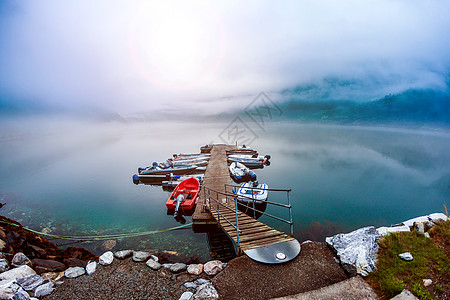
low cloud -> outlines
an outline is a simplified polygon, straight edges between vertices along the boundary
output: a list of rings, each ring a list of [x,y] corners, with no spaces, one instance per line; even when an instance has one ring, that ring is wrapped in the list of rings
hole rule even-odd
[[[192,1],[78,1],[66,2],[48,0],[44,1],[2,1],[0,6],[0,95],[4,102],[25,100],[70,109],[90,108],[128,113],[147,111],[195,109],[202,113],[225,111],[245,107],[261,90],[270,93],[297,86],[324,82],[327,78],[363,82],[343,91],[364,102],[382,95],[400,92],[410,88],[447,89],[450,61],[450,24],[448,20],[450,5],[444,1],[320,1],[286,1],[281,4],[274,1]]]

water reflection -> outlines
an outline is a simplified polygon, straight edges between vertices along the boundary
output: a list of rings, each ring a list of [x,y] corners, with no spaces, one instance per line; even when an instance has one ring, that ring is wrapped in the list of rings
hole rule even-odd
[[[163,161],[176,152],[194,153],[199,151],[199,147],[215,139],[227,124],[213,123],[204,124],[164,122],[147,123],[143,122],[116,123],[45,118],[33,119],[0,120],[0,203],[8,202],[0,211],[4,215],[34,229],[41,230],[45,228],[56,234],[67,235],[91,235],[105,233],[121,233],[156,230],[180,226],[179,222],[167,214],[165,203],[171,192],[158,186],[132,183],[131,177],[136,171],[137,166],[150,165],[154,161]],[[290,188],[296,236],[301,240],[320,239],[327,235],[369,225],[379,226],[392,224],[423,214],[441,211],[443,203],[450,203],[450,135],[445,132],[431,132],[358,127],[306,125],[289,123],[274,123],[267,126],[264,133],[251,146],[265,153],[271,153],[271,167],[256,170],[259,181],[278,188]],[[207,233],[195,233],[190,229],[118,241],[115,249],[131,249],[168,250],[187,255],[194,253],[206,259],[210,257]],[[260,221],[289,233],[289,227],[262,215]],[[101,243],[85,243],[85,247],[95,252],[100,252]],[[265,212],[283,216],[284,212],[270,205]],[[271,201],[283,202],[282,196],[269,194]]]

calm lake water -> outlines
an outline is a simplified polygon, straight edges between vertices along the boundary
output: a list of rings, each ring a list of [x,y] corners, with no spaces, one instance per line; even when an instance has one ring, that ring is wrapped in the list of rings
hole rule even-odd
[[[175,153],[193,153],[199,151],[199,147],[212,141],[222,142],[219,136],[228,123],[198,124],[179,122],[100,122],[49,118],[0,120],[0,200],[7,203],[0,213],[36,230],[50,229],[53,234],[70,235],[115,234],[163,229],[181,225],[166,213],[165,202],[170,193],[157,186],[132,184],[132,176],[139,166],[148,166],[154,161],[163,161]],[[271,154],[271,166],[256,171],[259,180],[274,188],[290,188],[296,239],[301,240],[323,240],[327,236],[369,225],[381,226],[394,224],[413,217],[443,210],[443,205],[450,202],[450,132],[384,128],[283,123],[271,123],[262,128],[253,129],[258,136],[251,145],[262,154]],[[207,233],[194,233],[189,227],[182,230],[166,232],[143,237],[119,240],[115,249],[143,249],[175,251],[184,256],[198,255],[204,260],[209,258]],[[101,241],[75,244],[99,254]],[[288,226],[264,216],[260,220],[289,233]],[[269,206],[266,212],[287,218],[287,212]],[[270,193],[270,200],[287,201],[284,194]]]

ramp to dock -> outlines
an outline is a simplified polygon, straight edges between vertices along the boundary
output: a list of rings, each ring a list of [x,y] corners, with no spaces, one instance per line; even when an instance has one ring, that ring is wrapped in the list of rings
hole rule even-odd
[[[224,231],[245,254],[257,261],[267,263],[281,263],[289,261],[296,257],[299,253],[301,248],[299,242],[295,239],[237,210],[235,198],[232,194],[226,192],[225,185],[230,183],[230,178],[228,168],[226,150],[237,149],[233,145],[214,145],[211,151],[211,157],[206,170],[202,188],[193,217],[194,226],[198,225],[215,224],[221,227]]]

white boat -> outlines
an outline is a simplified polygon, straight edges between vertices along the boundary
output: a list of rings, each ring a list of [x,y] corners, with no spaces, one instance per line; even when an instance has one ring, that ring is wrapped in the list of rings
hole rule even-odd
[[[238,162],[232,162],[229,167],[229,172],[232,179],[237,183],[248,181],[254,181],[257,179],[256,174],[247,167],[244,165]]]
[[[174,167],[181,165],[194,164],[198,167],[208,166],[207,165],[210,159],[192,159],[188,160],[174,160],[172,163]]]
[[[261,161],[268,160],[270,159],[270,155],[260,156],[262,155],[252,154],[232,154],[228,155],[229,158],[244,159],[257,159]]]
[[[237,201],[248,204],[261,203],[266,201],[268,196],[268,190],[267,192],[268,187],[266,183],[259,184],[257,180],[254,182],[247,182],[242,184],[235,193],[237,194]]]
[[[263,168],[266,163],[267,165],[268,161],[267,159],[263,160],[261,160],[257,158],[252,158],[234,157],[230,157],[229,155],[228,160],[229,163],[235,162],[238,162],[250,168]]]

